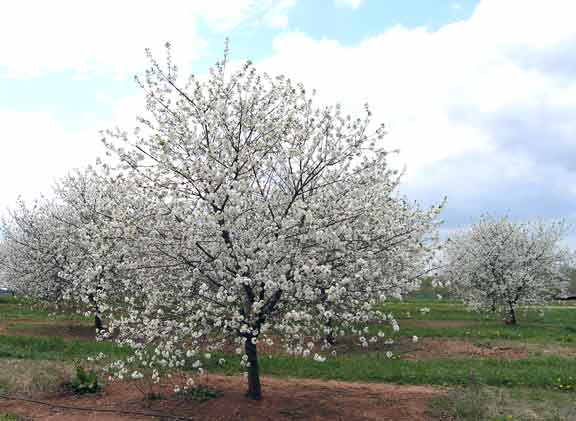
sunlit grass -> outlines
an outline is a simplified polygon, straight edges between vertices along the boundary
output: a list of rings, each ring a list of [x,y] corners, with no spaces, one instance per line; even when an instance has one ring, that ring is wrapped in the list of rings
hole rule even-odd
[[[532,353],[528,358],[518,360],[465,358],[435,359],[412,361],[386,357],[384,352],[354,352],[349,354],[329,357],[323,364],[312,360],[280,355],[268,356],[261,354],[260,363],[263,374],[277,376],[410,384],[460,385],[466,384],[471,369],[483,384],[494,386],[537,388],[551,390],[561,390],[560,386],[576,377],[576,360],[571,358]],[[521,321],[519,326],[508,326],[492,314],[485,317],[467,311],[462,304],[455,302],[424,300],[385,303],[387,310],[396,314],[400,321],[401,329],[397,336],[409,336],[448,338],[462,338],[471,342],[494,341],[511,341],[515,343],[532,344],[532,348],[549,344],[575,346],[576,335],[571,329],[574,325],[576,307],[547,309],[544,313],[530,312]],[[43,310],[31,308],[26,304],[14,299],[9,299],[0,305],[0,319],[7,322],[4,336],[0,336],[0,359],[72,361],[102,352],[112,359],[128,356],[128,351],[108,342],[97,342],[89,340],[65,340],[61,337],[10,336],[11,332],[29,331],[44,335],[71,327],[86,327],[90,322],[82,318],[74,319],[68,314],[60,314],[51,321],[43,318],[48,314]],[[241,373],[238,355],[218,355],[207,362],[209,370],[232,374]],[[221,357],[227,360],[223,367],[215,362]],[[424,307],[430,308],[431,312],[424,314],[418,310]],[[450,321],[454,321],[456,326],[448,326]],[[434,322],[445,324],[434,327]]]
[[[39,360],[69,360],[84,359],[89,356],[92,356],[101,352],[112,357],[121,357],[127,355],[127,351],[109,342],[97,342],[81,340],[66,341],[59,337],[42,337],[12,336],[0,335],[0,358]]]

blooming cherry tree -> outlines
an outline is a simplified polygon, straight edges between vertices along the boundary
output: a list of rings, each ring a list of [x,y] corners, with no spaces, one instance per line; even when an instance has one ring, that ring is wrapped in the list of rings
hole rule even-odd
[[[121,273],[122,263],[129,254],[128,250],[132,245],[129,237],[123,235],[131,226],[129,221],[122,217],[134,205],[130,200],[130,184],[121,178],[107,177],[90,168],[64,176],[56,185],[54,191],[55,197],[50,214],[54,224],[66,226],[72,233],[71,242],[72,246],[67,250],[67,263],[59,275],[68,280],[70,287],[66,298],[82,302],[94,313],[96,328],[102,330],[101,310],[111,304],[110,300],[119,301],[125,289],[118,284],[117,280]],[[122,231],[116,227],[122,223]]]
[[[20,293],[38,298],[44,302],[60,303],[71,285],[62,275],[64,269],[68,263],[69,251],[74,231],[64,225],[55,223],[51,216],[51,204],[45,200],[39,200],[30,206],[20,199],[4,220],[2,226],[2,253],[0,259],[0,269],[9,286]]]
[[[541,221],[524,223],[514,222],[507,218],[496,218],[484,215],[479,222],[453,236],[447,241],[445,249],[446,265],[445,277],[457,295],[472,309],[483,311],[497,311],[506,315],[507,323],[517,324],[516,312],[519,305],[541,304],[558,295],[566,287],[561,271],[569,254],[561,246],[560,242],[566,232],[566,226],[562,221],[547,225]]]
[[[126,249],[132,250],[129,239],[124,235],[130,222],[125,218],[119,221],[118,216],[129,207],[127,183],[120,179],[112,179],[98,174],[90,168],[66,176],[57,182],[50,200],[43,198],[38,200],[31,206],[19,201],[16,207],[10,211],[2,226],[2,253],[0,257],[0,272],[14,290],[48,304],[71,304],[94,316],[96,329],[103,329],[100,310],[110,299],[119,300],[122,290],[116,281],[124,256],[129,254]],[[122,237],[118,236],[114,224],[122,224]]]
[[[322,353],[331,347],[326,334],[356,334],[362,343],[367,341],[357,325],[378,320],[398,324],[375,306],[388,296],[414,286],[414,276],[427,261],[429,238],[433,238],[441,206],[423,210],[398,196],[398,174],[387,166],[388,153],[375,145],[385,136],[382,125],[371,132],[368,107],[364,120],[343,115],[339,106],[318,108],[302,86],[283,76],[274,77],[257,73],[250,62],[229,75],[227,58],[217,64],[205,82],[191,76],[184,88],[178,84],[176,67],[171,64],[170,54],[166,70],[151,58],[152,65],[140,85],[146,90],[149,118],[139,117],[141,125],[132,136],[118,129],[105,132],[104,141],[111,154],[122,162],[114,169],[133,184],[135,193],[155,202],[156,212],[140,215],[141,225],[136,234],[147,246],[141,247],[140,264],[147,262],[148,269],[118,282],[138,286],[127,300],[121,316],[110,315],[112,328],[117,330],[117,337],[133,347],[147,366],[181,367],[187,358],[234,342],[247,370],[249,398],[261,399],[257,349],[259,341],[281,341],[289,353],[323,359]],[[156,351],[144,344],[154,344]]]

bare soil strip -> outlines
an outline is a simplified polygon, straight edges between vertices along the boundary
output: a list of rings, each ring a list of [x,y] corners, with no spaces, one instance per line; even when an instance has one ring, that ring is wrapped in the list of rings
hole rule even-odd
[[[482,358],[513,359],[520,359],[528,357],[528,349],[522,345],[497,345],[483,346],[477,345],[465,340],[460,340],[433,338],[423,338],[420,343],[420,347],[406,354],[401,358],[408,360],[447,359],[470,358]]]
[[[265,395],[262,401],[251,401],[244,397],[245,382],[243,378],[210,375],[202,381],[212,388],[222,391],[220,397],[204,402],[170,399],[147,401],[131,384],[115,382],[108,384],[103,392],[97,395],[79,397],[59,395],[46,396],[41,400],[57,405],[88,407],[159,413],[196,420],[343,420],[382,420],[413,421],[428,420],[426,413],[428,400],[446,393],[443,388],[426,386],[403,386],[361,383],[349,383],[333,381],[262,378]],[[150,420],[150,417],[113,413],[68,410],[18,401],[0,401],[0,412],[16,413],[37,419],[70,421],[111,420]]]

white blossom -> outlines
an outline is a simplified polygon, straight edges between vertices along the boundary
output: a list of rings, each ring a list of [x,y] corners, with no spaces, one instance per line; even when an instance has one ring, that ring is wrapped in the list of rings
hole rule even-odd
[[[233,345],[250,372],[249,395],[258,399],[258,341],[269,334],[292,354],[309,357],[311,350],[327,350],[338,336],[355,335],[365,348],[377,338],[367,339],[369,322],[387,322],[398,332],[398,323],[380,307],[385,297],[399,297],[418,287],[420,275],[427,272],[438,241],[437,230],[442,204],[425,209],[398,194],[400,179],[380,141],[385,132],[383,125],[373,127],[367,107],[364,118],[352,119],[342,114],[340,107],[317,106],[302,86],[283,76],[260,75],[249,62],[235,73],[227,69],[227,58],[217,64],[205,82],[193,77],[180,87],[175,67],[163,68],[150,56],[152,65],[139,82],[146,91],[147,115],[138,118],[140,126],[130,134],[118,128],[101,133],[111,159],[99,160],[99,167],[65,177],[55,191],[55,199],[30,207],[20,204],[4,224],[0,250],[0,276],[11,279],[18,290],[47,301],[56,299],[77,303],[81,310],[107,321],[98,338],[114,341],[131,349],[133,360],[113,363],[109,368],[123,376],[131,365],[152,368],[151,379],[158,384],[162,375],[190,366],[202,372],[200,361],[193,358]],[[315,361],[325,357],[315,352]]]
[[[540,221],[530,222],[514,222],[507,218],[498,219],[490,216],[485,216],[468,229],[455,234],[446,243],[445,251],[447,264],[444,276],[457,296],[463,299],[470,309],[481,311],[498,311],[505,315],[509,323],[516,324],[516,310],[519,305],[542,304],[562,292],[566,286],[561,270],[569,258],[569,252],[561,247],[560,242],[566,232],[566,226],[562,221],[549,224]]]

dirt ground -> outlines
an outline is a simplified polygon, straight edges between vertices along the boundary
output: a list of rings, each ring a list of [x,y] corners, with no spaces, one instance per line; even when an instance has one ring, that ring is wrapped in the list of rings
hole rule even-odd
[[[0,413],[13,413],[20,414],[35,420],[61,421],[162,420],[178,419],[185,420],[378,420],[409,421],[432,420],[426,413],[430,400],[446,393],[446,389],[438,387],[335,382],[337,381],[263,378],[264,400],[255,402],[244,397],[245,382],[244,378],[211,375],[203,380],[206,385],[221,392],[218,397],[204,402],[175,398],[171,392],[165,392],[166,399],[147,401],[141,392],[130,383],[110,382],[101,393],[94,395],[76,396],[64,393],[43,395],[34,394],[34,399],[45,402],[51,405],[0,399]],[[430,337],[413,344],[410,338],[404,338],[392,346],[381,344],[364,351],[350,338],[339,338],[338,353],[369,352],[391,350],[402,359],[415,360],[454,358],[489,358],[514,359],[525,358],[535,351],[557,354],[576,355],[576,349],[551,344],[533,349],[526,344],[510,343],[503,341],[481,345],[462,339],[434,338]],[[0,321],[0,334],[44,336],[60,336],[67,340],[76,339],[91,340],[94,335],[94,328],[69,321],[55,322],[35,322],[39,329],[12,329],[9,323]],[[50,405],[105,409],[109,412],[58,408]],[[447,321],[446,325],[452,326],[459,322]],[[282,352],[272,347],[271,352]]]
[[[441,388],[426,386],[403,386],[361,383],[346,383],[333,381],[262,378],[264,398],[260,401],[252,401],[244,397],[245,382],[244,378],[211,375],[202,382],[211,388],[221,391],[220,396],[203,402],[170,398],[161,400],[147,401],[135,387],[129,384],[116,382],[108,384],[103,392],[96,395],[74,396],[58,395],[46,396],[37,399],[58,405],[153,413],[157,416],[149,416],[63,409],[17,401],[0,401],[0,412],[17,413],[31,418],[50,421],[132,420],[169,419],[210,420],[331,420],[376,420],[415,421],[428,420],[426,413],[428,401],[445,393]]]
[[[408,338],[399,339],[392,345],[387,345],[382,341],[365,348],[361,348],[357,340],[351,337],[338,337],[338,343],[332,348],[340,354],[359,353],[367,353],[391,351],[398,355],[403,359],[414,360],[453,358],[468,358],[472,357],[518,359],[527,357],[532,353],[539,352],[544,354],[568,356],[576,356],[576,348],[550,344],[541,344],[535,345],[514,343],[510,341],[499,341],[493,345],[477,345],[464,339],[458,339],[423,337],[416,345]],[[57,336],[67,340],[95,340],[95,328],[90,325],[79,324],[69,321],[42,321],[26,322],[32,326],[38,326],[38,329],[20,329],[11,327],[10,322],[0,321],[0,334],[8,334],[12,336],[35,336],[44,337]],[[420,325],[431,327],[462,327],[471,324],[466,321],[416,321]],[[271,346],[267,346],[262,342],[260,346],[261,355],[274,354],[286,354],[284,350],[277,341]],[[232,354],[237,345],[232,344],[223,350]]]
[[[465,340],[442,339],[430,338],[425,338],[420,341],[420,346],[408,353],[403,355],[402,359],[411,360],[440,359],[449,358],[472,358],[470,357],[480,358],[517,359],[526,358],[528,355],[528,351],[525,347],[517,345],[513,346],[498,345],[496,346],[480,346]]]
[[[79,324],[72,321],[55,321],[26,321],[27,327],[23,328],[13,327],[11,322],[0,322],[0,334],[8,334],[12,336],[26,336],[49,337],[60,337],[65,340],[95,340],[96,334],[95,328],[90,325]]]
[[[401,321],[401,325],[407,327],[439,328],[456,328],[471,327],[480,324],[480,322],[473,320],[422,320],[406,319]]]

